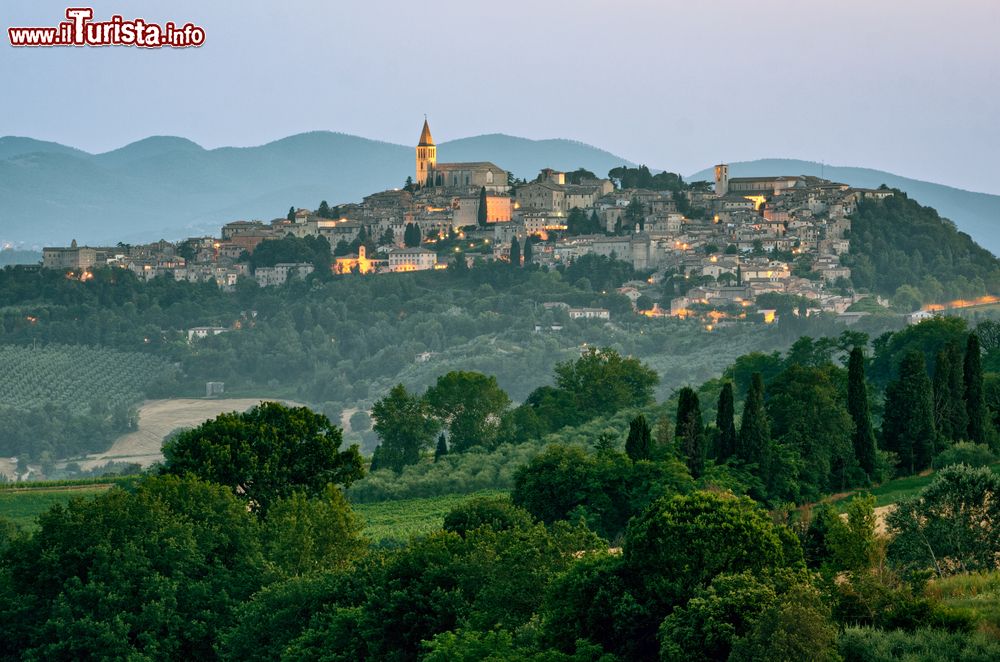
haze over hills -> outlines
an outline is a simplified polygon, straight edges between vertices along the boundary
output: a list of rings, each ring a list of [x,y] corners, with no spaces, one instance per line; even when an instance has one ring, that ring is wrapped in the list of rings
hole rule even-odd
[[[198,234],[216,233],[222,223],[237,219],[269,219],[281,215],[291,205],[313,208],[324,198],[332,204],[359,200],[369,193],[400,186],[413,171],[413,148],[339,133],[311,131],[254,147],[225,147],[208,150],[183,137],[153,136],[102,154],[92,154],[61,144],[17,137],[0,138],[0,241],[21,245],[68,244],[71,239],[90,244],[175,239]],[[995,232],[1000,214],[1000,196],[970,192],[868,169],[824,166],[814,162],[773,159],[731,164],[731,176],[766,174],[818,174],[856,186],[876,187],[883,183],[904,190],[923,204],[933,206],[994,253],[1000,253],[1000,233]],[[570,170],[583,166],[602,176],[613,166],[636,164],[593,146],[569,140],[530,140],[497,133],[440,143],[438,155],[440,161],[491,160],[520,177],[532,178],[542,167]],[[712,178],[711,169],[690,175],[689,180]]]

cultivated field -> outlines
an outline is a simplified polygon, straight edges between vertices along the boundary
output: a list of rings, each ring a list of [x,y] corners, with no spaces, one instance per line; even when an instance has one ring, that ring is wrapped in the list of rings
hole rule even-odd
[[[170,433],[177,429],[194,427],[222,413],[237,411],[242,412],[258,404],[262,400],[245,398],[209,400],[197,399],[175,399],[148,401],[139,408],[138,429],[117,439],[106,452],[89,455],[86,460],[79,462],[82,468],[88,469],[105,464],[110,461],[136,463],[144,467],[162,459],[161,450],[162,443]]]
[[[79,346],[52,345],[41,347],[24,347],[0,344],[0,364],[4,369],[4,378],[0,383],[0,404],[18,409],[30,409],[52,404],[64,406],[77,414],[87,412],[95,401],[110,407],[130,404],[142,398],[142,391],[169,367],[163,359],[149,354]]]

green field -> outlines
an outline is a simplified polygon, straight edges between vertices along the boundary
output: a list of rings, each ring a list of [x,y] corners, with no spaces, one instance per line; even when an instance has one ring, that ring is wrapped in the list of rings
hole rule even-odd
[[[486,496],[501,496],[508,493],[503,491],[488,490],[470,494],[450,495],[353,505],[354,509],[367,521],[366,534],[374,543],[407,542],[411,536],[428,534],[441,528],[445,515],[458,505],[471,498]]]
[[[106,490],[110,487],[110,483],[84,485],[39,487],[0,490],[0,516],[10,520],[21,527],[29,529],[34,528],[36,517],[47,510],[53,505],[67,503],[72,497],[81,497],[92,496]]]
[[[502,491],[491,490],[469,494],[410,499],[367,504],[356,504],[352,507],[366,523],[365,533],[374,543],[405,543],[412,536],[430,533],[440,528],[447,513],[460,503],[478,496],[497,496],[507,494]],[[73,497],[93,496],[108,489],[113,483],[106,481],[101,483],[87,482],[72,484],[50,484],[20,488],[6,487],[0,488],[0,517],[6,518],[27,529],[35,528],[35,518],[55,504],[67,503]]]
[[[4,378],[0,384],[0,404],[17,409],[31,409],[51,404],[65,407],[75,414],[87,413],[95,401],[109,408],[133,403],[141,399],[143,390],[163,375],[169,365],[162,359],[149,354],[79,346],[52,345],[41,347],[25,347],[10,345],[0,345],[0,365],[4,366]]]

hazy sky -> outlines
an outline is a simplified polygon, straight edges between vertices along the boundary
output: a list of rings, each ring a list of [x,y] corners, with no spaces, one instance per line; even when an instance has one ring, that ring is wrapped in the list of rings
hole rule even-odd
[[[0,135],[28,135],[100,152],[155,133],[186,136],[207,147],[258,144],[306,130],[334,130],[405,144],[415,144],[424,112],[438,141],[497,131],[532,138],[564,137],[591,143],[638,162],[687,173],[717,162],[781,156],[869,167],[976,190],[1000,193],[1000,37],[1000,0],[711,0],[661,0],[351,1],[292,0],[95,2],[97,19],[117,14],[160,22],[195,22],[206,28],[207,42],[201,49],[148,51],[132,48],[12,49],[5,34],[10,25],[56,25],[68,5],[46,0],[3,0],[0,10]]]

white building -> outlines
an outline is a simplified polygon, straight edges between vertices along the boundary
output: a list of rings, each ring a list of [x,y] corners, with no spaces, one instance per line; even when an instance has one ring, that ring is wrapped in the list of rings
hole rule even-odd
[[[570,308],[568,312],[569,319],[601,319],[610,320],[610,313],[607,309],[599,308]]]
[[[435,268],[437,264],[437,255],[434,251],[421,247],[408,247],[390,250],[388,254],[389,266],[390,271],[415,271],[431,269]]]

